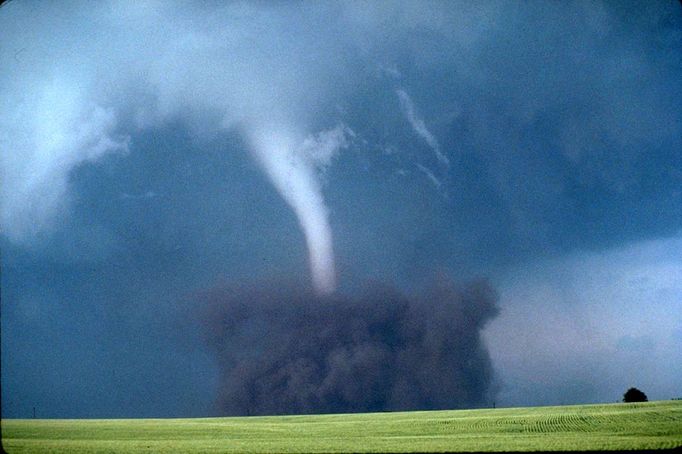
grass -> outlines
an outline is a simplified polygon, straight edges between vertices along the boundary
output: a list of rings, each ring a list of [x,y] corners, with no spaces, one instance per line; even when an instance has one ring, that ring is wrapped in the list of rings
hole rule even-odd
[[[174,419],[41,420],[6,419],[1,421],[3,447],[8,453],[33,452],[68,453],[93,452],[171,452],[175,453],[240,452],[324,453],[335,452],[420,452],[578,450],[633,450],[673,448],[682,446],[682,401],[658,401],[646,403],[438,411],[263,417]]]

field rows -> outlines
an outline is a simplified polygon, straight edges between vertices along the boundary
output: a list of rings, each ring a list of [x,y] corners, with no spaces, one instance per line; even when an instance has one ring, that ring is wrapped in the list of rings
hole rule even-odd
[[[6,452],[288,452],[441,452],[474,451],[603,450],[657,449],[682,447],[682,401],[661,401],[632,405],[620,404],[473,410],[330,415],[230,418],[112,420],[2,420],[2,442]]]

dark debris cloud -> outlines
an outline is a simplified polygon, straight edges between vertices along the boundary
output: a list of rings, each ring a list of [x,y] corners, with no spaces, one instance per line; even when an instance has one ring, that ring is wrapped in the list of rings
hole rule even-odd
[[[276,287],[271,284],[241,285],[211,290],[205,294],[205,338],[219,363],[220,383],[216,405],[220,414],[239,415],[334,413],[429,409],[466,408],[490,404],[495,388],[495,378],[488,351],[481,338],[481,329],[498,314],[496,293],[486,280],[473,281],[459,287],[442,277],[431,288],[415,297],[409,297],[386,285],[368,284],[361,296],[353,298],[339,295],[321,296],[297,286]]]

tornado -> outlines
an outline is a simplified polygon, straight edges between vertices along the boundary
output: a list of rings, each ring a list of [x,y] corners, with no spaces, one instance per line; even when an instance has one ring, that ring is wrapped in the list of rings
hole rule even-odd
[[[251,131],[250,136],[254,156],[265,172],[278,192],[295,213],[306,240],[312,283],[318,295],[329,295],[335,290],[336,282],[332,236],[328,211],[322,193],[322,189],[318,174],[319,166],[325,165],[316,154],[310,152],[310,140],[305,141],[299,140],[297,135],[288,128],[269,127]],[[326,147],[324,157],[328,161],[329,157],[335,150],[344,145],[343,136],[332,145],[328,143],[320,145]]]

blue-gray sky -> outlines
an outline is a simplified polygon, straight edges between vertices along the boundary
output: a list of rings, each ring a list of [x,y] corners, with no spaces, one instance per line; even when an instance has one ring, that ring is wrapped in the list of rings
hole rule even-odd
[[[321,293],[352,293],[366,281],[384,281],[406,292],[418,292],[436,273],[445,273],[457,281],[486,276],[498,291],[500,313],[483,332],[499,383],[497,405],[518,405],[616,401],[629,386],[637,386],[655,400],[682,396],[682,9],[677,1],[582,2],[326,2],[282,3],[50,2],[14,0],[0,7],[0,209],[2,261],[2,414],[8,417],[28,417],[35,406],[42,417],[198,416],[212,413],[219,371],[196,326],[186,321],[201,291],[241,280],[294,280]]]

